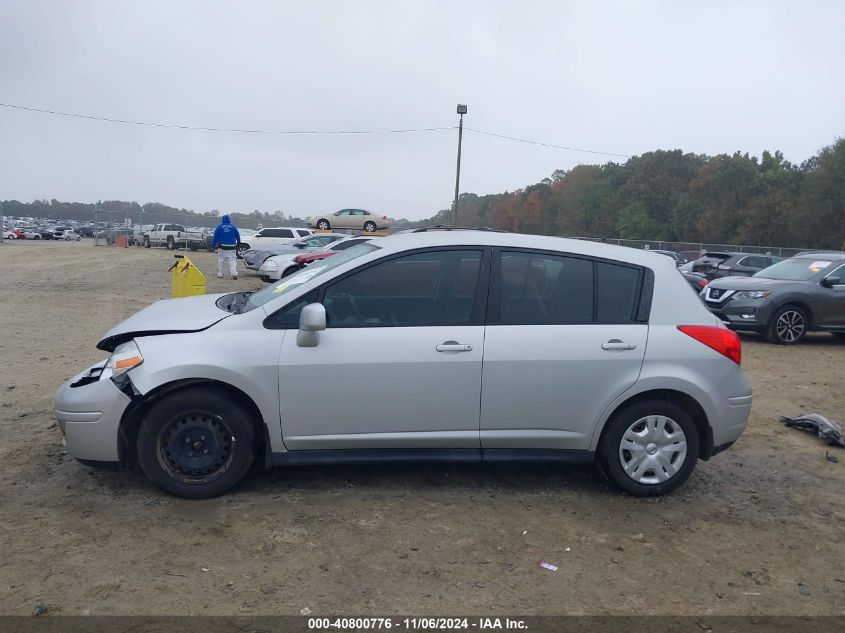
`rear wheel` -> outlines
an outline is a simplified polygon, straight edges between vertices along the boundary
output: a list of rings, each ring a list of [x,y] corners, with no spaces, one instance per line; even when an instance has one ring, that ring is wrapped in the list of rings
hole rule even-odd
[[[175,250],[176,247],[175,240],[172,235],[167,237],[166,248],[169,250]]]
[[[148,237],[145,236],[143,239],[143,245],[145,248],[149,248],[151,247],[151,243]]]
[[[197,499],[217,496],[231,489],[246,473],[254,459],[254,423],[249,414],[218,389],[195,387],[178,391],[166,397],[153,406],[141,426],[137,441],[138,460],[143,471],[152,482],[168,492],[181,497]]]
[[[363,228],[365,232],[375,232],[377,228],[375,223],[371,221],[369,221],[364,224]]]
[[[321,230],[329,230],[330,228],[330,224],[326,219],[322,219],[317,222],[317,228]]]
[[[677,488],[688,478],[695,466],[699,451],[699,436],[694,421],[681,407],[671,402],[658,400],[649,400],[634,404],[615,414],[609,422],[599,446],[599,457],[604,471],[619,487],[631,494],[639,496],[654,496],[667,493]]]
[[[807,313],[801,308],[795,305],[787,305],[776,310],[770,320],[767,330],[767,337],[770,341],[778,344],[789,345],[798,343],[803,339],[807,332],[809,324]]]

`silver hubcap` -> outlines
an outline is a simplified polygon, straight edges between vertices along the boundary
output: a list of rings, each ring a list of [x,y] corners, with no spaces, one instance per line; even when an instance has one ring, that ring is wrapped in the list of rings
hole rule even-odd
[[[805,328],[804,318],[799,312],[789,310],[779,316],[776,323],[776,333],[781,340],[788,342],[793,342],[802,336]]]
[[[685,461],[687,446],[685,434],[679,425],[672,419],[661,415],[653,415],[641,418],[630,425],[623,435],[619,449],[619,457],[621,465],[629,477],[641,484],[655,484],[667,481],[679,471]]]

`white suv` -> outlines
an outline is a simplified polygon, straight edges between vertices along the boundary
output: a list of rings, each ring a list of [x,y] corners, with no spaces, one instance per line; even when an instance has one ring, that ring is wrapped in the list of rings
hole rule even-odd
[[[248,236],[244,235],[241,236],[241,243],[238,249],[238,253],[242,256],[248,250],[252,249],[263,250],[279,246],[287,245],[300,238],[309,236],[314,232],[310,229],[299,227],[268,227],[258,231],[253,235]]]
[[[688,478],[696,463],[730,446],[742,434],[752,404],[751,388],[740,367],[741,343],[691,292],[670,257],[594,242],[471,230],[424,230],[365,242],[309,266],[261,290],[158,301],[112,329],[97,344],[112,355],[63,384],[55,396],[56,414],[69,452],[85,464],[114,467],[137,461],[150,480],[171,493],[196,499],[221,494],[236,484],[256,460],[266,465],[389,460],[548,460],[583,463],[599,461],[610,478],[630,494],[655,495],[671,491]]]

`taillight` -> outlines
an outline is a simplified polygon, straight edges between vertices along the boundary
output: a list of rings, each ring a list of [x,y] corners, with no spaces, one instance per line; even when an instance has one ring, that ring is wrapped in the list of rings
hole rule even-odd
[[[388,216],[384,215],[386,216],[383,216],[384,221],[385,220],[388,220]]]
[[[702,279],[698,281],[698,286],[703,289],[704,288],[708,285],[708,281],[706,279]]]
[[[678,325],[677,329],[701,343],[713,349],[739,365],[741,362],[741,341],[736,333],[726,328],[715,326],[683,325]]]

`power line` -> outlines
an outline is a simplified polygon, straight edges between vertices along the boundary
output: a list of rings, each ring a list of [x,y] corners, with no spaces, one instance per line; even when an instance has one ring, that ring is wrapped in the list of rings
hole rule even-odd
[[[392,134],[435,132],[458,129],[456,126],[378,130],[277,130],[234,128],[224,128],[129,120],[92,115],[65,112],[14,104],[0,103],[0,107],[49,115],[97,121],[139,126],[196,131],[226,133],[283,135],[359,135]],[[600,155],[629,158],[630,155],[560,145],[515,137],[477,129],[465,127],[467,131],[511,141],[557,149]]]
[[[508,136],[496,133],[465,127],[468,131],[507,140],[558,149],[601,155],[612,156],[626,158],[630,158],[630,155],[594,150],[559,145],[531,140]]]
[[[300,135],[350,135],[391,134],[441,131],[455,129],[456,126],[382,130],[359,130],[353,131],[341,130],[274,130],[206,127],[120,119],[98,116],[64,112],[12,104],[0,103],[1,107],[59,116],[123,124],[152,127],[198,131],[213,132],[255,134]]]

